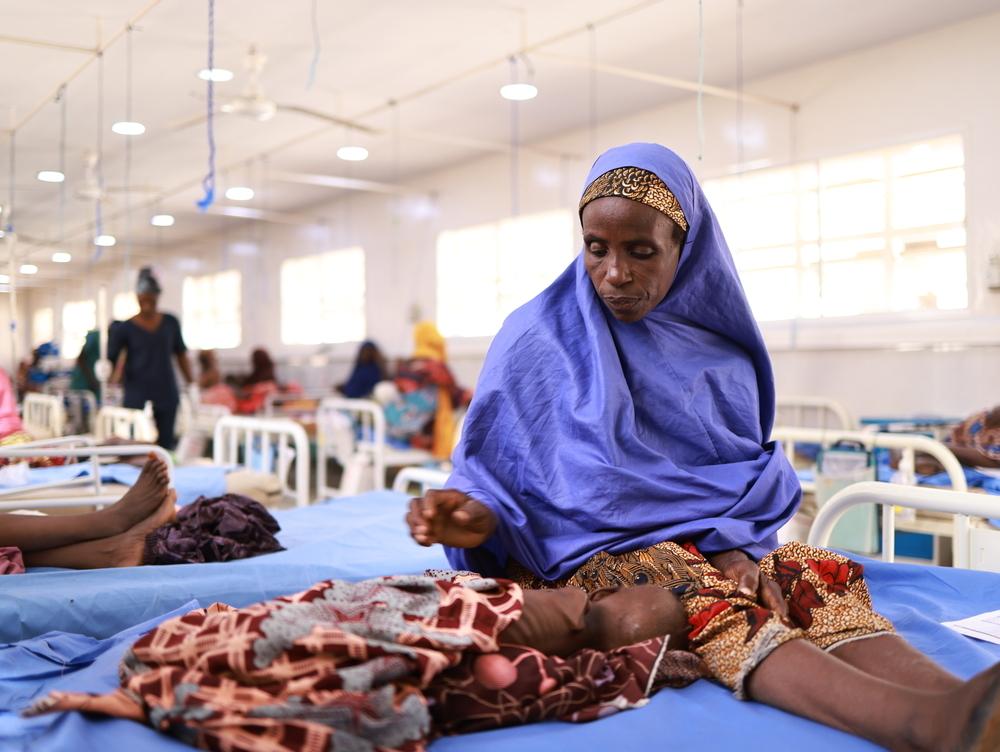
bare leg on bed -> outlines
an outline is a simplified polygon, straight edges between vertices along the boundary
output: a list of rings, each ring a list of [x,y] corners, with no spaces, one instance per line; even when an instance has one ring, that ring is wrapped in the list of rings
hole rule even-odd
[[[944,692],[957,689],[963,684],[962,680],[947,671],[913,647],[898,635],[878,635],[869,638],[847,642],[837,646],[830,651],[832,655],[870,675],[906,687],[911,687],[933,692]]]
[[[176,515],[176,493],[169,488],[156,511],[123,533],[109,537],[38,551],[24,552],[25,563],[29,566],[46,566],[82,569],[136,566],[142,564],[146,536],[157,528],[172,521]]]
[[[750,674],[746,684],[747,694],[755,700],[868,739],[891,750],[902,752],[949,752],[953,750],[990,750],[995,740],[982,740],[982,733],[1000,734],[998,699],[1000,692],[1000,665],[947,692],[926,692],[909,689],[868,674],[798,638],[779,646]],[[981,745],[965,747],[970,731],[981,739]],[[985,714],[980,708],[990,708]]]
[[[0,545],[19,547],[25,554],[109,537],[123,533],[157,512],[167,495],[169,480],[168,468],[160,457],[151,453],[135,484],[114,505],[95,512],[70,515],[35,516],[23,515],[0,515]]]

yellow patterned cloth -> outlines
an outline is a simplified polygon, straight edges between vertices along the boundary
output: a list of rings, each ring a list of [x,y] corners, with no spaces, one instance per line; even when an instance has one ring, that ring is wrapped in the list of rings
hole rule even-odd
[[[637,167],[619,167],[604,173],[594,180],[585,191],[579,205],[581,212],[588,203],[599,198],[610,197],[624,197],[647,205],[665,214],[686,232],[689,225],[680,204],[675,196],[659,177],[653,173]]]
[[[792,639],[804,639],[827,651],[842,643],[893,632],[892,623],[874,611],[861,564],[833,552],[793,542],[780,547],[760,560],[760,572],[778,583],[790,613],[787,622],[755,600],[741,595],[736,582],[727,578],[706,559],[692,543],[663,542],[642,550],[617,555],[599,552],[568,577],[552,584],[540,579],[515,562],[509,563],[506,575],[526,589],[553,587],[579,587],[589,592],[600,589],[652,584],[670,588],[680,597],[689,621],[689,649],[702,658],[713,678],[733,690],[737,697],[744,698],[746,677],[776,648]]]

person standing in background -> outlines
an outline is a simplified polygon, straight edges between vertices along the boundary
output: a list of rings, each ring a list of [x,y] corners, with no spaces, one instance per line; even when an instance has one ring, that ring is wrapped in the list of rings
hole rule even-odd
[[[143,267],[139,273],[136,290],[140,313],[112,329],[108,351],[109,360],[117,362],[120,354],[125,352],[125,363],[121,376],[124,387],[124,407],[142,409],[147,401],[152,402],[155,422],[158,433],[157,443],[168,451],[176,446],[175,423],[179,400],[179,392],[171,358],[175,358],[187,386],[193,381],[191,368],[178,319],[171,314],[158,311],[158,304],[161,288],[150,267]]]

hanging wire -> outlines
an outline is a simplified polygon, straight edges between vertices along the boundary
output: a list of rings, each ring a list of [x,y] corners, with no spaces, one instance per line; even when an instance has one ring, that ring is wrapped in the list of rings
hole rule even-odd
[[[98,190],[95,205],[95,237],[103,235],[102,201],[104,190],[103,159],[104,86],[104,58],[103,51],[98,53],[98,91],[97,114],[97,141],[96,145],[97,155],[96,169],[95,170]],[[93,261],[99,260],[103,252],[103,246],[95,246]]]
[[[318,22],[318,0],[312,0],[311,11],[311,18],[314,52],[309,67],[307,79],[306,90],[311,89],[315,80],[316,71],[321,53],[321,40]]]
[[[589,69],[589,103],[588,124],[590,151],[592,155],[597,155],[598,89],[597,66],[597,30],[593,24],[588,24],[590,68]]]
[[[15,181],[16,149],[16,130],[11,130],[9,134],[9,177],[8,200],[6,210],[6,221],[5,233],[14,233],[14,226],[13,221],[16,198]]]
[[[67,91],[65,83],[58,91],[57,100],[60,104],[59,170],[64,175],[64,179],[60,184],[58,218],[58,241],[61,251],[64,242],[65,234],[66,172],[66,143],[67,121]]]
[[[132,246],[131,187],[130,183],[132,163],[132,137],[126,137],[125,148],[125,165],[124,176],[126,239],[123,257],[123,270],[127,280],[129,274]],[[126,42],[126,121],[133,122],[132,113],[132,89],[133,69],[132,42],[133,28],[131,24],[127,27]]]
[[[511,100],[510,105],[510,168],[511,216],[516,218],[519,214],[519,109],[517,101]],[[517,60],[515,56],[510,56],[511,80],[513,84],[519,82]]]
[[[744,0],[737,0],[738,18],[737,53],[737,159],[738,171],[741,175],[744,171],[745,155],[744,128],[744,55],[743,45],[744,39]]]
[[[704,76],[704,33],[703,0],[698,1],[698,91],[696,100],[698,149],[697,157],[699,162],[703,160],[705,139],[704,132],[703,96]]]
[[[206,119],[208,147],[208,171],[202,181],[203,197],[196,202],[200,211],[204,212],[214,203],[216,180],[215,162],[216,158],[216,148],[214,136],[214,85],[213,76],[209,75],[207,83],[207,115]],[[215,24],[214,13],[214,0],[208,0],[208,71],[214,71],[214,28]]]

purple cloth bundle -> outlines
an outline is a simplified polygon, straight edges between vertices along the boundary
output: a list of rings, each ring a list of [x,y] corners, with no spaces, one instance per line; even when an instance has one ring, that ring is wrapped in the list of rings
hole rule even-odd
[[[179,511],[174,522],[161,526],[146,537],[143,564],[169,564],[218,562],[242,559],[283,550],[274,535],[280,530],[278,523],[260,503],[242,495],[228,494],[215,498],[202,497]]]

